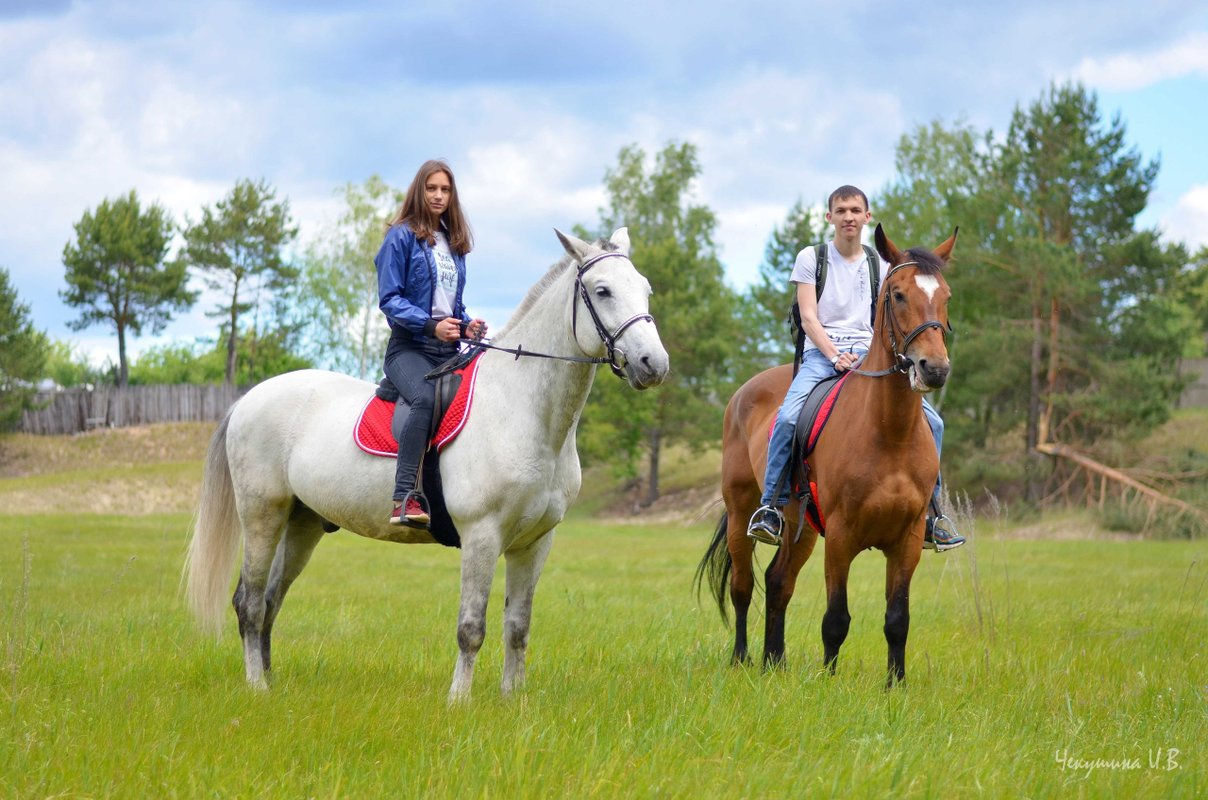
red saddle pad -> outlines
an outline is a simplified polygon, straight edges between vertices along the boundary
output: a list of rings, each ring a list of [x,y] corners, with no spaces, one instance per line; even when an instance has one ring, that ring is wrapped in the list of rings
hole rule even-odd
[[[360,449],[369,454],[387,457],[397,457],[398,445],[392,434],[391,427],[396,404],[373,395],[365,406],[354,428],[354,441]],[[430,444],[439,451],[455,438],[464,427],[470,412],[479,358],[475,359],[456,373],[462,375],[462,381],[453,399],[440,422]]]

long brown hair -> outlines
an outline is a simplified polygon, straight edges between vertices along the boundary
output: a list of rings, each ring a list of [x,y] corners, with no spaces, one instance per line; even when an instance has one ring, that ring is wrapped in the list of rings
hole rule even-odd
[[[470,227],[461,210],[458,191],[452,170],[444,160],[432,159],[422,164],[407,190],[401,207],[397,213],[387,224],[387,229],[396,225],[406,223],[417,237],[425,239],[431,244],[436,243],[434,234],[438,229],[443,218],[450,249],[462,257],[471,251],[473,244]],[[438,172],[443,172],[448,176],[451,189],[450,201],[439,219],[433,216],[424,199],[424,188],[429,177]]]

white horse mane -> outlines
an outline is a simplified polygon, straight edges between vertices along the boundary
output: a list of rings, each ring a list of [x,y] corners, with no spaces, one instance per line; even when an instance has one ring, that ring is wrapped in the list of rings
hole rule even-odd
[[[575,262],[571,255],[566,254],[551,266],[547,273],[532,286],[505,325],[501,328],[497,338],[503,337],[512,328],[521,321],[550,286],[559,280],[562,276]],[[613,252],[619,250],[617,245],[609,241],[601,239],[596,241],[594,245],[604,251]]]

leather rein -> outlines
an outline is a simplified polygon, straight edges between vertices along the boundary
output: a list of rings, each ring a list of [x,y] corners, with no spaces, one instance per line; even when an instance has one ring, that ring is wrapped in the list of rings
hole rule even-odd
[[[468,352],[475,352],[479,349],[489,349],[512,354],[517,361],[521,356],[590,364],[607,364],[617,377],[624,378],[623,369],[627,362],[625,352],[617,346],[617,342],[627,329],[639,322],[646,321],[654,323],[654,317],[648,313],[635,314],[609,333],[595,308],[583,279],[584,275],[591,267],[608,258],[628,258],[620,252],[606,251],[587,260],[578,267],[572,301],[572,334],[576,334],[578,302],[580,298],[591,317],[597,333],[606,348],[606,357],[557,355],[525,350],[522,345],[512,348],[496,346],[479,339],[459,339],[472,345]],[[427,376],[436,378],[437,370]]]
[[[910,266],[918,266],[918,261],[907,261],[893,267],[887,274],[884,280],[884,311],[890,342],[890,350],[894,363],[892,367],[875,371],[865,371],[853,368],[847,371],[866,377],[881,377],[898,373],[907,374],[913,363],[905,354],[915,339],[925,331],[932,328],[938,329],[947,344],[948,334],[952,329],[950,324],[946,325],[936,320],[927,320],[913,329],[904,337],[899,347],[897,340],[898,325],[890,303],[889,281],[897,271]]]

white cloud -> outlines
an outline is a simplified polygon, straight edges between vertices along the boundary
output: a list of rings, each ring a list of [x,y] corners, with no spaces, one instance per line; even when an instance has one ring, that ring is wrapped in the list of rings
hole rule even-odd
[[[812,75],[792,75],[778,69],[747,70],[717,87],[706,87],[682,100],[683,109],[671,117],[693,127],[688,138],[698,144],[702,175],[697,200],[711,207],[718,216],[717,239],[730,283],[741,289],[756,279],[768,237],[799,198],[807,203],[820,202],[838,185],[854,183],[870,194],[878,190],[892,166],[893,141],[905,123],[898,97],[875,88],[839,86]]]
[[[787,211],[784,206],[774,203],[754,203],[749,205],[730,208],[718,213],[717,244],[722,261],[729,266],[727,277],[733,286],[740,289],[758,280],[758,266],[762,262],[767,241],[773,228],[784,221]]]
[[[1208,77],[1208,32],[1192,32],[1160,49],[1139,53],[1127,53],[1105,57],[1086,57],[1081,60],[1074,72],[1075,77],[1091,86],[1112,91],[1126,91],[1142,89],[1167,80],[1193,75]]]
[[[816,4],[765,4],[745,15],[710,0],[687,17],[622,1],[609,19],[642,19],[638,27],[601,20],[590,2],[500,9],[478,3],[388,11],[374,6],[328,11],[258,1],[183,9],[96,0],[47,19],[0,20],[0,208],[0,264],[13,270],[19,289],[33,304],[36,323],[60,336],[70,312],[57,300],[60,253],[82,211],[134,187],[145,202],[161,201],[179,221],[224,196],[238,177],[265,178],[287,197],[305,243],[339,212],[338,185],[379,173],[392,185],[404,185],[420,162],[435,155],[450,158],[477,238],[467,300],[497,327],[532,282],[562,253],[550,228],[595,223],[605,198],[601,180],[622,145],[637,142],[651,156],[670,140],[695,142],[703,171],[693,197],[718,213],[717,241],[732,285],[753,281],[768,236],[795,201],[817,202],[840,183],[856,183],[874,196],[892,173],[893,143],[910,125],[967,114],[980,124],[1000,124],[1015,103],[1089,53],[1078,68],[1091,85],[1121,85],[1207,71],[1208,33],[1187,34],[1164,49],[1154,49],[1175,30],[1196,28],[1168,10],[1158,22],[1152,9],[1109,2],[1110,26],[1030,0],[1006,10],[977,8],[958,15],[933,9],[858,6],[819,36],[801,36],[819,15]],[[417,21],[456,21],[460,46],[446,60],[423,58],[398,38]],[[1204,193],[1190,192],[1164,223],[1184,239],[1202,241]],[[1034,44],[1042,15],[1058,48],[1042,48],[1044,58],[1019,60],[1020,44]],[[215,331],[200,308],[169,330],[185,339]],[[1125,25],[1136,55],[1114,57]],[[1179,124],[1197,127],[1203,111],[1190,108]],[[888,41],[911,41],[920,47],[892,48]],[[496,36],[505,17],[510,26],[506,40]]]
[[[1193,187],[1182,195],[1174,206],[1159,223],[1168,240],[1184,243],[1194,251],[1198,248],[1208,246],[1208,184],[1201,184]]]

